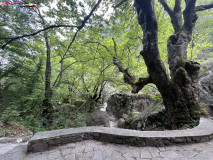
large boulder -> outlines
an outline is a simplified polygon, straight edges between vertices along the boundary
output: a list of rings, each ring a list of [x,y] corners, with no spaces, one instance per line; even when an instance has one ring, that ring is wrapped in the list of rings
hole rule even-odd
[[[211,105],[213,105],[213,62],[208,62],[204,64],[203,63],[201,70],[200,77],[198,82],[200,91],[200,99],[201,103]]]
[[[152,97],[147,95],[139,94],[135,94],[129,95],[121,93],[117,93],[119,94],[115,94],[110,97],[107,102],[107,106],[106,110],[109,114],[113,115],[117,118],[123,118],[121,117],[125,114],[129,115],[132,112],[141,112],[150,104],[154,101]]]
[[[110,122],[109,124],[110,119],[108,114],[106,112],[100,111],[96,111],[92,113],[86,118],[86,125],[89,126],[99,126],[106,127],[110,127]]]
[[[118,122],[118,127],[121,128],[131,129],[138,130],[158,130],[169,129],[169,124],[166,116],[165,109],[164,105],[163,105],[162,101],[154,101],[156,102],[152,103],[148,106],[146,108],[143,112],[133,112],[126,117],[123,116]]]

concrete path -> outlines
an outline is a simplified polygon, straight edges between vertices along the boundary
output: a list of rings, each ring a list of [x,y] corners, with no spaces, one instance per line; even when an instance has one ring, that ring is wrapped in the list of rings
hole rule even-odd
[[[27,147],[27,143],[19,144],[13,149],[8,152],[1,155],[0,160],[213,160],[213,140],[203,143],[199,143],[187,145],[180,145],[164,147],[134,147],[122,145],[118,145],[100,142],[88,140],[89,141],[84,141],[65,145],[57,147],[51,150],[43,152],[32,153],[26,154]],[[0,146],[1,153],[5,146]]]
[[[27,136],[16,138],[10,138],[6,137],[0,138],[0,156],[8,152],[13,149],[17,146],[22,145],[27,145],[28,142],[32,136],[30,135],[28,136]]]
[[[15,148],[17,146],[21,144],[18,144],[6,143],[4,144],[0,144],[0,156]]]

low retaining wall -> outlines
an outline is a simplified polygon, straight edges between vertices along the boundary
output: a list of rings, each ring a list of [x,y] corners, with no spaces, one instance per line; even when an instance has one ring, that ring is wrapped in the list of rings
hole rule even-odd
[[[86,140],[95,140],[99,141],[119,144],[123,144],[135,146],[162,146],[180,143],[182,144],[187,143],[192,143],[205,142],[211,140],[213,137],[213,121],[209,119],[201,118],[200,123],[198,126],[192,129],[180,130],[156,131],[141,131],[125,129],[114,128],[102,127],[86,127],[65,129],[42,132],[39,132],[34,135],[29,142],[27,150],[29,152],[37,152],[44,151],[53,147],[65,144],[70,143]]]

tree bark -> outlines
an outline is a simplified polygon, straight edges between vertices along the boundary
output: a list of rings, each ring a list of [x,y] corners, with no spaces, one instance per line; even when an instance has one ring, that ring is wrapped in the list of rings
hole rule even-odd
[[[50,61],[51,52],[48,40],[46,33],[45,35],[46,51],[46,66],[45,79],[45,83],[46,81],[45,86],[45,98],[48,100],[50,100],[52,96],[51,85],[51,59]]]
[[[176,0],[174,11],[170,9],[164,0],[160,0],[161,4],[163,5],[165,10],[169,13],[174,30],[174,35],[170,36],[168,40],[167,46],[168,54],[168,59],[170,71],[170,78],[166,73],[164,65],[160,57],[158,46],[158,27],[154,9],[154,4],[152,0],[135,0],[135,6],[137,11],[138,17],[138,21],[143,31],[143,49],[141,53],[147,66],[148,72],[153,82],[157,87],[161,94],[163,98],[164,105],[165,105],[168,117],[171,123],[171,127],[174,129],[182,127],[186,125],[191,125],[199,120],[200,116],[201,107],[199,103],[199,98],[198,94],[197,83],[199,72],[200,67],[199,63],[194,62],[187,60],[187,47],[190,41],[191,41],[192,31],[195,25],[197,19],[196,10],[195,4],[196,0],[188,0],[186,3],[186,7],[183,13],[184,20],[184,24],[182,26],[182,18],[180,6],[181,0]]]
[[[44,32],[44,36],[46,48],[46,62],[45,79],[45,93],[44,95],[45,97],[43,101],[42,105],[44,108],[42,112],[42,117],[43,117],[47,120],[43,122],[44,127],[45,126],[47,126],[51,124],[53,119],[52,115],[53,111],[53,107],[51,101],[52,96],[51,83],[51,51],[50,44],[49,44],[47,32]],[[46,23],[45,21],[41,14],[40,10],[37,7],[38,12],[39,13],[37,13],[41,20],[41,25],[42,23],[44,30],[45,28]]]
[[[124,82],[130,85],[131,85],[132,89],[131,93],[132,92],[133,93],[137,93],[146,85],[153,82],[152,81],[152,80],[150,76],[143,78],[141,77],[136,83],[136,80],[135,76],[130,73],[127,67],[126,69],[125,69],[120,61],[115,57],[113,57],[113,64],[117,66],[120,72],[123,73],[124,77]]]
[[[46,117],[47,122],[44,122],[43,125],[46,126],[52,123],[53,118],[52,115],[53,110],[52,112],[53,107],[51,101],[52,96],[51,83],[51,60],[50,55],[51,57],[51,51],[50,46],[48,41],[48,37],[46,33],[44,33],[46,48],[46,63],[45,80],[45,98],[44,98],[42,106],[44,106],[44,111],[43,109],[42,115],[45,119]]]
[[[64,64],[64,60],[63,58],[60,62],[61,64],[61,68],[60,66],[61,69],[60,70],[58,83],[57,83],[56,87],[60,87],[63,76],[63,72],[62,72],[64,68],[63,66]]]

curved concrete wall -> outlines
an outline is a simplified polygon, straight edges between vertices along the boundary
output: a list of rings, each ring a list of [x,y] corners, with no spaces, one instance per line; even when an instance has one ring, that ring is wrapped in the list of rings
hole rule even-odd
[[[36,133],[31,139],[28,144],[28,152],[38,152],[46,150],[51,148],[55,146],[86,140],[95,140],[99,141],[119,144],[123,144],[135,146],[162,146],[174,144],[179,143],[193,143],[209,141],[213,138],[213,121],[205,118],[201,118],[200,123],[198,126],[192,129],[180,130],[156,131],[141,131],[125,129],[116,128],[100,127],[90,127],[72,128],[66,129],[41,132]]]

